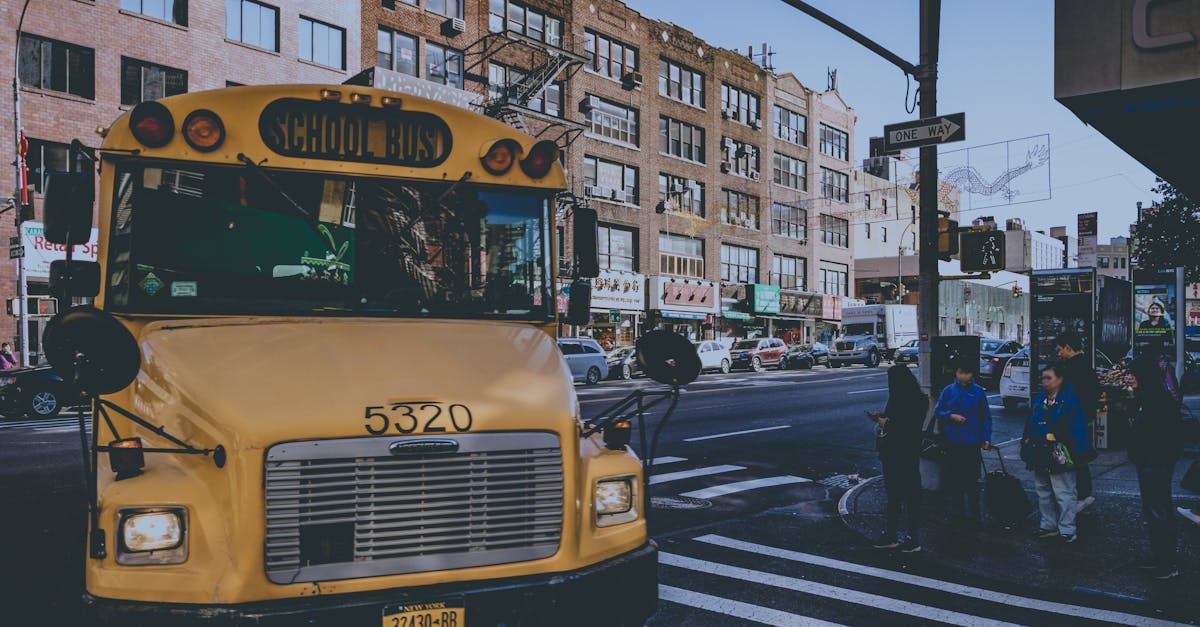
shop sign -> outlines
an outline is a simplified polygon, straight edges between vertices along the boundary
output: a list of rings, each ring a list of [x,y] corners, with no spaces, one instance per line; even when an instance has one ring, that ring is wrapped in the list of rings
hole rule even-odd
[[[559,314],[566,314],[569,309],[569,283],[560,281],[555,292],[557,310]]]
[[[592,280],[592,308],[599,310],[626,310],[643,311],[646,305],[645,296],[645,276],[642,274],[617,270],[603,269],[597,278]]]
[[[680,279],[668,277],[655,277],[651,284],[653,288],[651,308],[665,311],[690,312],[707,315],[718,313],[717,285],[713,282],[694,279]]]
[[[1200,300],[1200,283],[1187,283],[1185,287],[1185,298],[1188,299]]]
[[[751,320],[752,316],[747,313],[729,310],[722,310],[722,317],[728,320]]]
[[[1186,333],[1193,334],[1200,332],[1200,300],[1188,300],[1186,303]]]
[[[842,314],[843,301],[841,296],[833,295],[822,295],[822,318],[829,320],[841,320]]]
[[[780,294],[780,313],[801,316],[821,317],[823,313],[823,295],[819,294],[782,290]]]
[[[27,277],[49,279],[51,261],[66,259],[66,246],[51,243],[45,238],[41,222],[26,221],[21,224],[21,244],[25,254],[24,266]],[[72,256],[74,260],[95,262],[98,258],[98,231],[93,227],[89,243],[74,246]]]
[[[621,311],[614,309],[609,311],[609,322],[615,324],[619,324],[621,321]]]
[[[753,284],[752,288],[753,298],[752,300],[754,313],[778,314],[781,310],[780,301],[780,290],[779,286],[760,284]]]

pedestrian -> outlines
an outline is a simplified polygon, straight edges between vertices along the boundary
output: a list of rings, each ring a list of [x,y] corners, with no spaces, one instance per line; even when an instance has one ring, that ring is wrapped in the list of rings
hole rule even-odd
[[[1171,485],[1175,465],[1182,452],[1183,428],[1180,404],[1165,383],[1173,375],[1165,370],[1159,362],[1151,358],[1139,358],[1133,363],[1134,387],[1134,417],[1128,450],[1130,459],[1136,468],[1141,496],[1143,518],[1149,530],[1152,560],[1140,566],[1144,570],[1148,570],[1155,579],[1164,580],[1180,575],[1175,561],[1177,538],[1177,532]]]
[[[1100,392],[1098,380],[1093,366],[1082,352],[1082,339],[1079,334],[1072,332],[1064,332],[1056,338],[1055,345],[1058,356],[1062,361],[1064,380],[1070,385],[1081,404],[1084,419],[1087,426],[1087,440],[1093,442],[1094,427]],[[1090,453],[1082,454],[1074,460],[1077,479],[1077,513],[1083,513],[1094,501],[1092,479],[1089,463],[1095,459],[1096,454],[1093,446]]]
[[[886,530],[874,546],[883,549],[897,548],[904,553],[920,552],[919,536],[921,485],[919,465],[923,423],[929,408],[928,396],[923,393],[915,376],[905,365],[897,364],[888,369],[888,400],[883,412],[869,414],[877,425],[876,447],[880,457],[887,499],[887,515]],[[897,540],[902,508],[907,515],[907,537],[901,542]]]
[[[1040,524],[1034,536],[1040,539],[1058,538],[1069,545],[1077,539],[1076,517],[1077,513],[1077,478],[1074,459],[1088,455],[1092,449],[1080,400],[1065,383],[1062,366],[1049,366],[1041,372],[1041,391],[1032,402],[1022,438],[1021,457],[1033,473],[1039,502]]]
[[[943,475],[950,502],[950,512],[974,527],[981,522],[979,479],[982,462],[980,449],[989,449],[992,429],[992,421],[986,390],[974,382],[977,362],[967,359],[956,364],[955,381],[942,390],[935,411],[947,450]]]
[[[0,370],[7,370],[16,368],[18,366],[18,362],[17,358],[13,352],[9,342],[0,343]]]

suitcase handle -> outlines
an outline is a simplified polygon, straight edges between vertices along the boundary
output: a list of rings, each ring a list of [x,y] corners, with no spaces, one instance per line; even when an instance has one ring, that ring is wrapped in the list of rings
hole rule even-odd
[[[994,447],[990,447],[995,451],[1000,462],[1001,470],[1006,474],[1008,474],[1005,465],[1002,455],[998,447],[992,446]]]

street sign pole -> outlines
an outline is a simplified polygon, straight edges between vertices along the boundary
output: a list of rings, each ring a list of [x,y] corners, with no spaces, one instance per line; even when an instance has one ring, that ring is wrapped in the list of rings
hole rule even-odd
[[[933,363],[931,347],[933,338],[938,334],[939,308],[938,249],[938,189],[937,144],[920,147],[919,169],[919,274],[918,281],[919,299],[918,303],[919,363],[926,366],[919,369],[921,387],[933,398],[937,391],[932,389],[933,374],[940,365]],[[939,55],[940,19],[941,0],[920,0],[920,58],[917,76],[918,80],[921,118],[934,118],[937,114],[937,70]]]

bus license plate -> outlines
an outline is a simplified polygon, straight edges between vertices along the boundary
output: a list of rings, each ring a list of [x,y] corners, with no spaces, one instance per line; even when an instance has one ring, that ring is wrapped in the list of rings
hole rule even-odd
[[[465,608],[460,604],[445,602],[430,602],[388,606],[383,609],[382,627],[465,627]]]

